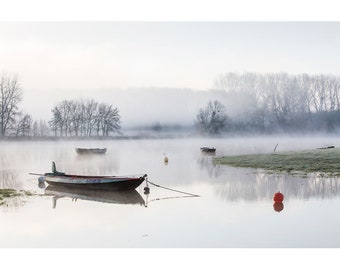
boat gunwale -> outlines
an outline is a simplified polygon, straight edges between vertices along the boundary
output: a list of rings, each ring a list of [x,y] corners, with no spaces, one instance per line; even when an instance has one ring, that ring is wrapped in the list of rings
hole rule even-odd
[[[141,176],[136,176],[138,175],[132,176],[98,176],[80,175],[62,174],[45,173],[44,177],[45,176],[55,178],[78,179],[87,179],[85,180],[94,179],[100,179],[111,180],[109,179],[116,180],[120,179],[125,180],[137,180],[143,178],[145,179],[148,176],[145,174],[141,174]]]

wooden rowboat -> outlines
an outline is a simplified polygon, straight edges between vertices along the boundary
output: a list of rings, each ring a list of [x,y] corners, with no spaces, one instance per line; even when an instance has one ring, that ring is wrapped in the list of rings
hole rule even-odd
[[[60,175],[51,173],[47,173],[44,175],[45,180],[49,185],[70,186],[85,187],[89,187],[98,189],[121,190],[132,190],[136,188],[140,185],[146,180],[147,176],[146,174],[142,176],[95,176],[73,175],[67,175],[69,174]]]
[[[52,173],[44,173],[44,180],[50,185],[62,186],[75,187],[83,187],[99,189],[112,190],[134,190],[146,180],[147,180],[147,174],[142,175],[128,176],[99,176],[77,175],[65,174],[56,170],[55,162],[52,162]]]
[[[79,154],[105,154],[107,149],[105,148],[75,148],[76,152]]]

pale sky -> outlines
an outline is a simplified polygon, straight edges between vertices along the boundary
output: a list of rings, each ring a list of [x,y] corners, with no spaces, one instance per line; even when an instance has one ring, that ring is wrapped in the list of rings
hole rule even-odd
[[[35,22],[8,23],[0,22],[0,70],[18,74],[24,88],[29,90],[68,89],[78,89],[144,87],[165,87],[188,88],[202,90],[213,88],[214,81],[222,72],[274,72],[303,73],[331,73],[339,76],[340,70],[340,23],[314,22],[184,22]]]
[[[0,71],[18,75],[24,91],[23,109],[34,116],[50,114],[51,107],[58,101],[69,98],[86,97],[117,100],[114,94],[115,89],[159,87],[157,88],[188,88],[194,90],[208,90],[214,88],[214,82],[223,72],[278,72],[340,75],[340,22],[174,22],[117,21],[97,22],[69,22],[0,22]]]

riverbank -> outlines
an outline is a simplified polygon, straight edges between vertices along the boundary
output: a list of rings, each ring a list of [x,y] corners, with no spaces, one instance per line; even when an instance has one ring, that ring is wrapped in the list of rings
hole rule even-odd
[[[219,164],[237,167],[244,167],[260,169],[264,169],[273,172],[301,173],[305,174],[312,173],[322,173],[331,176],[340,176],[340,149],[335,148],[331,149],[320,149],[300,151],[294,151],[277,153],[257,154],[243,155],[231,156],[217,157],[213,159],[214,164]]]
[[[8,200],[10,198],[22,196],[29,196],[34,195],[31,192],[22,190],[18,191],[17,191],[13,189],[0,189],[0,206],[2,205],[6,205],[6,200]]]

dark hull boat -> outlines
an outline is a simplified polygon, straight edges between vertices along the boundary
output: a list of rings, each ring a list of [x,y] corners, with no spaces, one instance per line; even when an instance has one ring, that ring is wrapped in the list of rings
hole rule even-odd
[[[107,150],[106,148],[75,148],[76,152],[79,154],[105,154]]]
[[[123,191],[101,190],[94,189],[90,188],[84,188],[59,186],[55,186],[51,185],[45,189],[45,195],[54,196],[54,200],[64,197],[68,197],[76,200],[76,199],[92,201],[115,204],[130,204],[145,205],[145,202],[141,195],[135,190]]]
[[[202,153],[207,154],[215,154],[216,150],[215,148],[203,147],[200,148]]]
[[[327,146],[318,148],[316,149],[332,149],[336,147],[334,146]]]
[[[113,190],[134,190],[147,179],[147,175],[123,176],[96,176],[76,175],[72,175],[63,173],[56,170],[55,162],[52,162],[52,173],[44,173],[44,179],[49,185],[60,186],[73,187],[77,187],[81,188],[84,187],[96,189]]]
[[[59,174],[47,173],[44,175],[45,180],[49,185],[75,187],[85,187],[97,189],[112,190],[132,190],[136,188],[146,180],[147,176],[146,174],[141,176],[91,176],[75,175]]]

